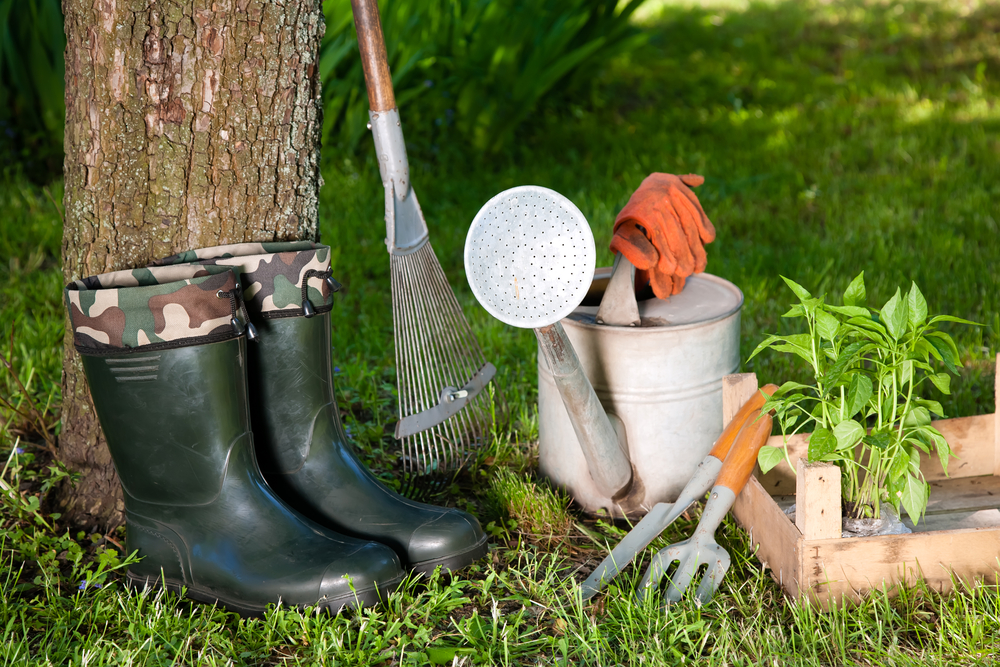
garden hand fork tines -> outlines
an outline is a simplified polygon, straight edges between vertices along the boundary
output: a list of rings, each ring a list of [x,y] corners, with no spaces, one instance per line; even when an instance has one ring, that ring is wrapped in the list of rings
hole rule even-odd
[[[769,414],[760,415],[759,408],[751,416],[740,431],[723,464],[696,529],[690,539],[670,546],[656,554],[641,581],[637,593],[641,601],[659,589],[660,583],[673,563],[679,562],[664,595],[668,605],[680,601],[700,569],[704,567],[705,571],[696,591],[696,599],[703,604],[711,599],[730,565],[730,557],[727,551],[714,540],[716,530],[747,482],[757,458],[757,453],[770,435],[772,420]]]

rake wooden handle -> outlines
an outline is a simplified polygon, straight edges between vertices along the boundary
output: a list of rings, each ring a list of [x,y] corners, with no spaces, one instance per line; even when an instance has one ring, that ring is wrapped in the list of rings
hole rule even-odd
[[[726,427],[722,434],[717,440],[709,454],[723,462],[726,458],[732,445],[751,413],[756,414],[765,401],[765,394],[770,397],[778,389],[778,385],[768,384],[763,387],[747,400]]]
[[[371,111],[376,112],[388,111],[396,107],[391,76],[388,65],[386,48],[380,21],[377,0],[351,0],[353,14]]]
[[[757,454],[766,441],[771,432],[772,424],[772,417],[767,413],[758,420],[754,421],[759,413],[759,409],[752,413],[737,437],[733,447],[727,456],[717,478],[715,486],[723,486],[728,488],[738,495],[746,484],[757,460]]]

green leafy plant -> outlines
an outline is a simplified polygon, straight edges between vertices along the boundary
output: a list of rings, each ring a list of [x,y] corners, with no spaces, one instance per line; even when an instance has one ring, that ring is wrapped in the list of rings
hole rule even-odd
[[[937,328],[942,322],[975,323],[945,315],[929,317],[927,303],[915,282],[904,296],[900,289],[878,310],[867,308],[863,272],[849,284],[840,306],[827,304],[824,296],[815,297],[799,284],[783,278],[799,300],[783,317],[805,319],[808,332],[785,336],[769,335],[755,350],[750,358],[767,349],[796,355],[808,363],[814,377],[814,385],[786,381],[765,404],[764,409],[774,411],[786,437],[812,427],[808,442],[808,460],[832,462],[842,468],[843,499],[849,516],[879,518],[881,502],[889,502],[899,513],[901,505],[916,523],[926,510],[929,487],[920,469],[920,453],[935,451],[946,472],[951,450],[943,435],[931,424],[932,414],[944,417],[941,404],[919,396],[920,387],[928,382],[945,394],[950,393],[950,375],[936,371],[931,361],[941,362],[950,372],[956,372],[960,357],[951,336]],[[764,447],[757,458],[764,472],[776,466],[787,453],[776,447]]]
[[[10,152],[33,168],[28,170],[39,180],[50,180],[62,165],[64,109],[64,60],[65,40],[60,2],[56,0],[0,0],[0,153]]]
[[[615,55],[635,49],[648,38],[628,21],[643,0],[546,0],[531,3],[520,0],[440,0],[432,1],[398,0],[383,3],[380,11],[397,103],[400,107],[419,97],[420,101],[407,111],[408,127],[454,127],[463,140],[481,151],[495,152],[501,149],[518,126],[534,112],[541,99],[561,85],[571,83],[577,73],[592,73],[594,69]],[[368,104],[349,2],[345,0],[324,0],[324,11],[328,26],[321,50],[320,64],[325,110],[324,141],[352,149],[358,144],[367,123]]]

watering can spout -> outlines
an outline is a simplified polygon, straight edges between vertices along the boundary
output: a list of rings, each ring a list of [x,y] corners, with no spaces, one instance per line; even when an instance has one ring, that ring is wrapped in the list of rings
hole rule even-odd
[[[557,322],[551,325],[534,328],[535,333],[563,402],[566,408],[595,485],[610,498],[617,499],[626,496],[632,487],[633,473],[622,424],[622,435],[615,429],[584,372],[576,353],[561,324]]]

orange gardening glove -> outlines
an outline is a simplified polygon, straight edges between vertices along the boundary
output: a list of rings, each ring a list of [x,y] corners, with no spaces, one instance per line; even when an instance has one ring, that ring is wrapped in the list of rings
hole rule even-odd
[[[682,290],[687,276],[704,271],[707,261],[704,245],[714,240],[715,230],[690,187],[696,187],[704,183],[704,177],[692,174],[679,176],[662,173],[653,173],[645,179],[616,218],[610,249],[623,254],[637,268],[636,283],[637,290],[649,283],[656,297],[664,299]]]

